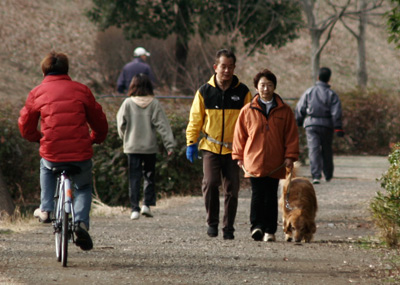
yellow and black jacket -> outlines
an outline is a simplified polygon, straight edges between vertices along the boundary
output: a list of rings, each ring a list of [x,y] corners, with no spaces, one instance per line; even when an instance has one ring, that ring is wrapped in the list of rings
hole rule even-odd
[[[227,90],[223,91],[216,85],[214,74],[208,82],[200,87],[196,93],[193,102],[190,113],[189,121],[186,132],[186,137],[187,145],[191,145],[197,142],[201,132],[206,136],[201,139],[199,145],[199,149],[206,150],[218,154],[228,154],[232,152],[231,145],[232,143],[236,120],[242,107],[251,101],[252,97],[248,87],[239,81],[238,77],[234,76],[231,86]]]

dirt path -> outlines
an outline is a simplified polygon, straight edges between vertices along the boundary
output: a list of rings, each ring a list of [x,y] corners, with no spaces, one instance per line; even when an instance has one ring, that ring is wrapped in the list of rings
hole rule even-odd
[[[154,208],[155,218],[141,218],[136,221],[129,220],[129,212],[113,210],[112,214],[96,214],[92,219],[92,234],[95,246],[91,252],[83,252],[73,245],[70,251],[68,268],[63,268],[55,259],[52,230],[48,226],[38,225],[34,220],[18,225],[0,225],[0,284],[7,284],[117,284],[302,284],[378,284],[382,282],[382,272],[391,266],[383,262],[385,250],[372,248],[368,237],[373,236],[374,231],[368,219],[368,202],[380,188],[376,180],[389,167],[385,157],[335,157],[335,178],[329,183],[324,182],[316,187],[320,211],[317,216],[318,229],[313,243],[297,245],[283,241],[283,234],[279,228],[276,243],[254,242],[249,235],[249,189],[241,190],[234,241],[223,241],[221,234],[215,239],[206,236],[205,213],[201,197],[174,198],[162,201]],[[299,174],[309,176],[308,167],[302,167]],[[362,244],[369,248],[363,249]]]

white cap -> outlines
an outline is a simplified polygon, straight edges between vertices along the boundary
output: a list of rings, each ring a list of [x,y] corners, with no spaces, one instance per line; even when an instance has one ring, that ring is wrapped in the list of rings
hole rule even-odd
[[[135,56],[133,57],[138,57],[143,55],[147,56],[151,56],[149,55],[151,54],[142,47],[137,47],[134,51],[133,55]]]

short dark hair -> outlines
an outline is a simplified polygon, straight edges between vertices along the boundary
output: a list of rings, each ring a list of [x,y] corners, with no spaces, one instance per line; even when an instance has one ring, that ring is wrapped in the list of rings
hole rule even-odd
[[[41,68],[44,75],[46,75],[50,73],[63,74],[68,74],[69,67],[69,63],[67,55],[63,53],[58,53],[54,51],[51,51],[50,53],[45,56],[41,62]]]
[[[224,56],[228,58],[232,58],[234,62],[235,65],[236,63],[236,57],[233,51],[226,49],[220,49],[222,50],[218,50],[215,57],[215,64],[217,65],[219,62],[220,57]]]
[[[274,86],[275,90],[276,89],[277,83],[277,79],[275,75],[268,69],[264,69],[264,70],[256,74],[256,75],[253,80],[254,84],[254,87],[257,88],[259,80],[263,77],[265,77],[269,80],[273,82]]]
[[[322,67],[321,69],[320,67],[319,74],[319,80],[326,83],[329,82],[331,75],[331,71],[330,69],[326,67]]]
[[[132,79],[130,85],[129,84],[128,96],[139,96],[154,95],[153,92],[153,86],[148,76],[142,73],[135,75]]]

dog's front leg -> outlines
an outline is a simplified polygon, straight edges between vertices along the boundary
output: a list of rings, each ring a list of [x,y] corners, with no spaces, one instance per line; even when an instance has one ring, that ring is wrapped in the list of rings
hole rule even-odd
[[[287,242],[291,242],[292,240],[292,227],[290,223],[288,223],[285,219],[284,221],[284,225],[283,225],[284,227],[285,239]]]

